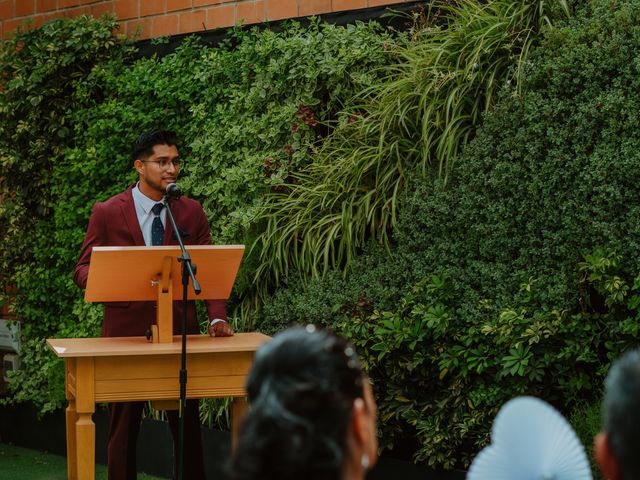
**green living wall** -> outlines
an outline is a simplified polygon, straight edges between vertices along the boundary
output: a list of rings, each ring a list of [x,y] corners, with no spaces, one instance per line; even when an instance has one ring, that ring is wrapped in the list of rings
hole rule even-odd
[[[603,379],[611,360],[640,341],[640,284],[639,129],[640,1],[584,1],[574,18],[560,28],[546,29],[539,46],[527,61],[518,90],[505,85],[495,106],[486,114],[476,135],[457,158],[448,178],[421,178],[416,172],[404,192],[401,211],[390,251],[373,244],[352,265],[347,275],[337,269],[312,282],[290,281],[265,308],[260,328],[276,330],[291,322],[317,321],[334,327],[355,342],[373,378],[379,404],[383,445],[406,448],[408,441],[417,459],[436,466],[464,467],[489,439],[490,425],[502,403],[516,395],[535,395],[550,401],[568,416],[585,405],[599,405]]]
[[[227,40],[215,48],[206,47],[194,39],[186,39],[175,53],[165,56],[134,60],[135,48],[113,32],[117,25],[111,17],[98,20],[84,18],[54,21],[38,29],[21,32],[1,46],[0,69],[4,87],[0,93],[0,215],[2,238],[0,253],[5,283],[14,283],[18,291],[13,311],[23,322],[21,369],[11,380],[13,401],[33,401],[45,412],[63,404],[62,364],[45,348],[46,337],[98,336],[102,307],[83,303],[81,291],[72,283],[71,276],[93,204],[125,189],[135,178],[129,153],[131,142],[143,131],[158,127],[176,130],[182,141],[181,155],[185,160],[180,183],[188,193],[201,201],[210,220],[215,243],[250,244],[260,221],[254,213],[267,191],[278,189],[291,172],[310,162],[319,141],[330,132],[332,122],[345,103],[377,78],[379,67],[395,60],[385,46],[402,40],[376,23],[339,27],[314,21],[305,27],[295,23],[284,24],[281,32],[237,29],[230,31]],[[251,257],[247,255],[229,308],[239,330],[251,328],[248,306],[252,299]]]
[[[97,335],[101,308],[86,304],[70,279],[92,204],[122,190],[134,179],[127,148],[140,131],[160,125],[178,131],[186,161],[181,182],[186,191],[203,202],[217,243],[244,243],[251,247],[230,305],[237,327],[273,333],[292,323],[311,321],[333,327],[354,341],[376,386],[383,447],[407,450],[415,459],[440,467],[464,467],[486,441],[493,416],[504,400],[521,393],[537,394],[569,413],[579,404],[598,402],[601,381],[610,360],[637,341],[638,280],[636,115],[639,6],[640,1],[583,0],[576,18],[557,28],[570,9],[566,1],[442,1],[420,14],[413,30],[396,36],[373,22],[343,28],[312,22],[309,28],[287,23],[281,32],[232,30],[226,43],[212,49],[188,39],[175,53],[162,58],[134,59],[134,47],[113,34],[113,19],[57,21],[3,43],[0,61],[4,89],[0,93],[0,258],[5,279],[19,288],[14,311],[23,319],[23,370],[12,378],[13,401],[34,401],[44,412],[62,405],[62,367],[45,348],[44,337]]]

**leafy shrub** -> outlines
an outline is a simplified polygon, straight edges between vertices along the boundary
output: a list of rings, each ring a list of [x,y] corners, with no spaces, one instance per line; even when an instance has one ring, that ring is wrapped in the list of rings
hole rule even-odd
[[[410,432],[417,437],[416,460],[443,468],[466,467],[477,451],[488,442],[490,426],[500,406],[510,398],[525,394],[544,398],[568,413],[600,398],[601,386],[609,362],[640,340],[639,319],[640,275],[631,283],[619,275],[617,262],[613,261],[604,270],[598,265],[607,259],[597,250],[579,267],[584,274],[582,282],[582,306],[589,302],[588,286],[602,292],[607,309],[600,313],[592,309],[552,310],[538,296],[536,279],[523,283],[513,297],[513,303],[494,314],[491,308],[473,318],[461,317],[450,286],[444,278],[435,276],[420,282],[404,296],[393,310],[376,310],[369,315],[347,314],[334,326],[356,345],[374,382],[379,404],[383,446],[392,447],[395,440]],[[609,252],[608,259],[616,256]]]
[[[287,280],[288,287],[278,289],[270,300],[265,303],[256,324],[257,329],[268,334],[273,334],[292,324],[314,323],[320,325],[332,325],[335,318],[339,317],[346,310],[357,312],[370,312],[375,308],[393,308],[399,297],[399,293],[412,282],[413,278],[408,282],[402,264],[395,262],[396,256],[371,241],[365,253],[354,260],[350,272],[346,275],[338,271],[331,271],[321,278],[307,279],[292,277]]]
[[[393,45],[396,39],[376,22],[338,27],[313,21],[307,28],[291,22],[279,33],[256,30],[233,37],[235,48],[208,50],[199,61],[201,71],[194,76],[202,82],[203,100],[193,104],[187,137],[190,142],[191,160],[182,181],[186,188],[203,201],[203,205],[210,219],[214,241],[221,243],[243,243],[249,245],[264,228],[261,207],[269,193],[281,189],[294,173],[314,162],[318,147],[331,129],[339,111],[367,86],[378,81],[381,66],[396,61],[382,45]],[[236,286],[237,302],[244,300],[244,312],[250,312],[255,305],[255,290],[262,295],[268,292],[271,274],[255,277],[255,267],[260,250],[252,250],[251,255],[246,257]]]
[[[0,91],[0,216],[0,268],[3,272],[3,285],[14,284],[18,290],[15,312],[23,322],[22,368],[13,379],[12,386],[17,401],[34,400],[46,411],[58,407],[64,396],[61,363],[53,360],[43,340],[56,332],[64,332],[69,336],[97,333],[96,324],[89,322],[78,328],[73,309],[77,304],[77,289],[73,285],[69,273],[77,252],[70,253],[68,248],[77,248],[77,242],[71,246],[60,240],[55,210],[60,200],[51,193],[60,187],[53,173],[55,166],[66,163],[63,151],[73,143],[74,124],[69,113],[76,107],[73,100],[79,83],[92,71],[108,61],[123,61],[131,54],[126,41],[114,35],[117,26],[112,16],[96,21],[83,16],[73,20],[56,20],[36,30],[20,31],[10,40],[3,42],[0,52],[0,77],[3,85]]]
[[[173,55],[133,60],[131,49],[111,33],[116,26],[112,18],[97,22],[84,18],[72,21],[60,21],[20,34],[3,48],[3,78],[7,87],[0,98],[0,111],[6,120],[0,128],[0,155],[3,165],[1,214],[4,240],[0,245],[5,283],[16,283],[19,292],[14,312],[25,322],[23,345],[23,369],[12,382],[14,400],[29,400],[48,410],[65,401],[59,384],[61,364],[43,349],[45,337],[98,336],[102,307],[85,304],[71,277],[93,204],[125,189],[135,178],[129,155],[130,144],[141,131],[160,126],[176,130],[182,140],[181,155],[186,159],[181,182],[188,193],[201,201],[211,222],[214,241],[221,243],[246,243],[260,226],[254,212],[262,195],[279,186],[289,173],[311,162],[318,142],[325,136],[334,116],[344,103],[374,79],[379,66],[391,60],[379,44],[393,41],[390,33],[374,22],[342,28],[316,22],[305,28],[290,22],[278,34],[267,30],[234,31],[223,45],[212,49],[188,38]],[[235,300],[229,305],[231,313],[243,314],[238,328],[250,328],[249,310],[239,308],[242,298],[255,298],[250,256],[237,283]]]
[[[638,116],[640,3],[603,0],[584,4],[579,16],[561,28],[549,30],[521,76],[521,95],[506,88],[493,110],[487,113],[477,134],[456,161],[448,179],[421,180],[417,171],[406,192],[390,255],[380,251],[356,260],[345,277],[331,275],[299,288],[299,296],[282,291],[265,310],[264,325],[269,325],[280,310],[279,325],[305,321],[303,310],[295,306],[313,302],[335,313],[323,322],[334,325],[337,312],[347,312],[336,327],[357,344],[369,367],[378,391],[384,445],[388,446],[407,435],[417,434],[416,459],[440,466],[464,466],[486,441],[493,416],[506,399],[523,393],[542,396],[567,414],[578,405],[599,400],[601,382],[611,360],[638,342],[639,219],[637,170],[639,166]],[[369,295],[367,311],[358,311],[358,289],[383,288],[386,283],[389,290],[379,297]],[[377,264],[362,282],[363,264]],[[349,301],[342,303],[338,291],[351,294]]]
[[[638,54],[637,43],[639,6],[633,2],[610,3],[603,0],[566,28],[551,30],[532,62],[524,82],[522,96],[506,96],[486,118],[478,135],[457,162],[450,184],[419,185],[405,204],[402,225],[396,237],[402,254],[416,260],[415,271],[438,271],[451,280],[467,314],[472,316],[482,298],[495,298],[499,306],[512,297],[511,288],[533,277],[538,279],[541,298],[557,309],[572,308],[578,299],[576,264],[597,246],[606,246],[620,254],[625,273],[639,271],[637,240],[640,211],[636,201],[637,184],[634,180],[638,165],[638,116],[629,113],[638,108],[638,64],[628,60]]]
[[[215,243],[249,243],[260,219],[256,215],[262,197],[272,189],[277,189],[290,173],[311,162],[317,143],[326,132],[325,128],[344,102],[376,77],[373,71],[389,60],[378,44],[393,39],[377,23],[361,24],[344,28],[314,22],[306,28],[290,22],[279,34],[268,30],[232,31],[228,41],[217,48],[208,48],[194,39],[186,40],[175,53],[162,58],[141,59],[130,66],[117,62],[91,74],[78,96],[78,104],[86,107],[73,112],[77,116],[76,148],[66,154],[74,159],[61,169],[60,177],[74,179],[63,183],[77,189],[77,184],[86,185],[85,191],[74,196],[77,200],[67,207],[86,219],[93,203],[125,187],[132,177],[125,173],[130,162],[127,155],[128,146],[137,132],[160,124],[176,130],[182,140],[182,155],[186,159],[180,180],[184,190],[201,201],[209,218]],[[236,286],[236,298],[255,301],[256,284],[252,274],[252,259],[247,257]],[[112,160],[89,176],[75,166],[105,158]]]
[[[400,60],[387,66],[380,81],[370,86],[363,97],[348,106],[338,126],[319,151],[315,162],[287,182],[286,189],[272,192],[265,207],[267,227],[257,240],[260,257],[256,277],[273,276],[277,282],[293,271],[316,276],[334,267],[348,269],[354,256],[370,237],[386,244],[390,232],[397,220],[400,194],[412,172],[431,172],[436,166],[444,177],[460,147],[473,137],[482,113],[492,108],[498,91],[506,84],[519,85],[520,70],[526,63],[531,46],[536,43],[542,27],[567,14],[569,9],[566,1],[490,1],[463,0],[437,2],[425,17],[425,24],[411,42],[398,45],[393,52]]]

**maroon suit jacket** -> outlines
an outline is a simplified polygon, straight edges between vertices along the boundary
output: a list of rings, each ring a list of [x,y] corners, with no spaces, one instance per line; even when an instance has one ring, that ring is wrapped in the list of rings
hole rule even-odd
[[[124,192],[94,206],[78,261],[74,269],[74,281],[81,289],[86,287],[92,248],[96,246],[145,246],[144,240],[137,217],[132,194],[133,185]],[[106,302],[102,331],[102,336],[142,336],[156,320],[156,302]],[[170,205],[184,245],[202,245],[211,244],[209,225],[201,205],[193,199],[182,197],[178,199],[172,199]],[[205,301],[210,319],[217,318],[226,320],[225,302],[221,300]],[[195,333],[199,331],[194,301],[190,301],[187,310],[187,333]],[[174,334],[179,334],[182,311],[182,301],[174,301],[173,311],[174,317]],[[168,218],[163,245],[177,245],[178,243]]]

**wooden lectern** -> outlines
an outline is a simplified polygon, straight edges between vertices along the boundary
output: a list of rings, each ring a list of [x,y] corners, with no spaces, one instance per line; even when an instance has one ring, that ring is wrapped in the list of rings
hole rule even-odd
[[[157,321],[152,343],[143,337],[84,338],[74,339],[48,339],[47,344],[60,357],[65,359],[65,388],[68,405],[66,413],[68,477],[72,480],[93,480],[95,476],[95,426],[92,419],[96,403],[140,400],[173,401],[179,398],[179,379],[181,348],[181,337],[172,335],[172,301],[180,299],[182,295],[180,265],[176,258],[182,254],[178,247],[93,247],[85,301],[139,301],[158,300]],[[232,411],[234,439],[238,423],[246,408],[244,384],[256,351],[270,337],[257,333],[240,333],[230,337],[213,338],[203,335],[187,335],[187,362],[189,373],[186,398],[234,397]],[[197,277],[202,289],[201,299],[226,299],[230,294],[243,253],[244,246],[188,246],[192,262],[198,266]],[[188,298],[196,299],[191,289]]]
[[[157,301],[156,327],[152,332],[153,343],[169,343],[173,341],[173,300],[182,300],[181,265],[176,259],[182,254],[178,246],[161,246],[149,247],[140,246],[136,247],[93,247],[84,301],[91,302],[130,301]],[[205,245],[191,245],[187,247],[193,263],[198,267],[197,277],[203,292],[197,297],[192,288],[188,289],[188,298],[192,300],[197,299],[226,300],[231,292],[244,251],[244,245],[215,246]]]

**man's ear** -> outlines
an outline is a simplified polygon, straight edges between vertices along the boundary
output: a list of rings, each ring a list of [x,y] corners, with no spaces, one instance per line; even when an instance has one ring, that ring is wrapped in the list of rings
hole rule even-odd
[[[604,432],[599,432],[594,439],[594,456],[605,478],[609,480],[618,480],[622,479],[619,465],[617,460],[615,457],[610,445],[609,436]]]
[[[138,174],[141,174],[142,172],[143,167],[143,163],[140,159],[136,159],[134,162],[134,167]]]

